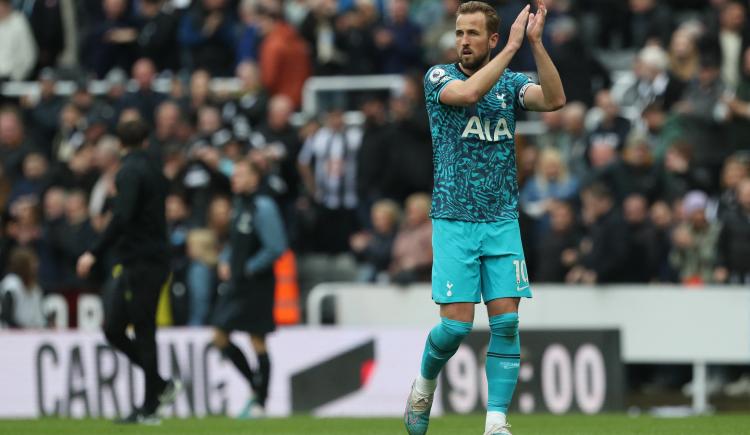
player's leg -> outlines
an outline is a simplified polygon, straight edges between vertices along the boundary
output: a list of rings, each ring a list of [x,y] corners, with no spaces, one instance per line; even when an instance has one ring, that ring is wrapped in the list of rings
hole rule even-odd
[[[429,333],[425,343],[420,370],[408,399],[405,415],[405,424],[410,434],[424,434],[427,429],[432,401],[437,384],[437,377],[448,360],[454,355],[464,338],[471,332],[473,321],[475,303],[480,302],[480,275],[478,253],[472,237],[472,224],[466,222],[433,220],[433,250],[432,299],[440,305],[441,320]]]
[[[247,358],[240,348],[233,343],[232,342],[229,337],[229,332],[216,326],[213,330],[213,337],[212,344],[221,352],[223,356],[229,360],[246,380],[250,389],[254,391],[256,387],[255,385],[254,374],[249,365]]]
[[[250,337],[253,348],[255,350],[258,361],[258,370],[256,383],[257,387],[256,392],[256,401],[264,408],[268,395],[268,390],[270,382],[271,365],[266,344],[266,338],[265,334],[251,334]]]
[[[113,279],[104,290],[102,298],[104,313],[103,331],[108,343],[115,348],[125,354],[132,363],[140,367],[141,365],[140,356],[133,340],[128,337],[126,333],[127,326],[130,322],[128,314],[126,298],[131,296],[126,288],[125,280],[122,274],[123,269],[121,265],[117,265],[113,269],[112,273]]]
[[[520,366],[520,343],[518,331],[518,312],[519,298],[501,298],[489,301],[487,305],[491,335],[487,352],[485,367],[488,383],[488,396],[486,425],[485,429],[489,435],[503,434],[502,430],[506,428],[506,417],[509,405],[515,390]]]
[[[131,296],[128,300],[128,309],[134,327],[135,337],[134,342],[140,358],[145,380],[145,391],[142,411],[145,416],[155,414],[159,406],[159,396],[168,384],[159,374],[156,339],[156,314],[161,291],[169,275],[167,265],[149,264],[137,264],[130,267],[126,267],[125,274],[128,290]]]

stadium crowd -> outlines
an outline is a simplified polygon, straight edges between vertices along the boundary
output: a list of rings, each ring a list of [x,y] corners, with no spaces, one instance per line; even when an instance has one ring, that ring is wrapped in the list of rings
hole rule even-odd
[[[235,162],[247,158],[263,173],[261,191],[273,197],[281,210],[292,250],[300,258],[351,258],[353,280],[404,283],[429,280],[431,260],[430,194],[432,182],[432,153],[421,80],[429,65],[455,61],[453,28],[459,0],[81,0],[0,0],[0,84],[28,80],[39,83],[28,95],[0,95],[0,268],[3,322],[10,326],[44,326],[46,320],[32,309],[44,293],[94,291],[105,284],[113,263],[102,261],[94,277],[85,281],[75,275],[75,261],[106,223],[120,157],[114,127],[124,120],[141,119],[153,126],[147,152],[160,163],[172,187],[166,205],[175,281],[183,283],[193,302],[174,323],[204,324],[207,303],[217,291],[217,257],[227,239],[232,208],[229,178]],[[569,103],[561,111],[542,114],[543,133],[518,136],[521,224],[531,282],[604,283],[749,283],[750,277],[750,30],[748,3],[728,0],[689,1],[621,0],[546,0],[550,11],[544,41],[561,75]],[[350,102],[365,116],[362,124],[345,123],[343,99],[333,97],[321,113],[303,114],[303,122],[293,122],[293,114],[301,108],[304,80],[313,75],[383,74],[403,74],[405,86],[400,94],[359,93]],[[497,1],[503,35],[525,1]],[[535,71],[530,52],[521,50],[510,65],[517,71]],[[216,86],[216,77],[235,77],[238,91]],[[62,79],[75,83],[70,94],[56,92]],[[157,78],[171,83],[166,93],[154,89]],[[93,93],[93,79],[104,80],[105,91]]]

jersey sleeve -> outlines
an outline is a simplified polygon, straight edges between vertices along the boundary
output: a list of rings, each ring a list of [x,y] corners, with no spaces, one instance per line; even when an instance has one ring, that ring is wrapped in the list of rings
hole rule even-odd
[[[534,84],[530,78],[524,74],[510,71],[511,70],[506,70],[506,74],[509,74],[509,82],[514,97],[513,99],[517,107],[521,107],[523,110],[527,110],[524,99],[526,91]]]
[[[447,84],[454,80],[459,79],[452,75],[445,67],[438,65],[429,69],[424,78],[424,84],[425,100],[434,103],[440,103],[440,94]]]

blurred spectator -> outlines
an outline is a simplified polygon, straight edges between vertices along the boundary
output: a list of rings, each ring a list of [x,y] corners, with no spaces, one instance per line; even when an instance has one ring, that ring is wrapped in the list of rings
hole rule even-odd
[[[153,84],[156,77],[156,68],[153,62],[147,58],[141,58],[134,63],[132,70],[132,76],[137,86],[133,91],[128,91],[122,98],[122,106],[125,108],[134,108],[138,110],[143,120],[152,125],[154,121],[155,108],[166,99],[165,95],[155,91],[153,88]]]
[[[701,56],[701,64],[697,78],[689,84],[683,96],[683,100],[678,103],[674,107],[680,117],[682,133],[694,146],[693,150],[695,161],[710,171],[712,180],[717,179],[720,166],[723,159],[732,151],[727,144],[727,140],[725,124],[728,119],[728,109],[724,101],[726,87],[720,77],[719,60],[714,53],[706,53]]]
[[[46,190],[43,200],[43,218],[41,244],[39,248],[39,282],[41,287],[48,291],[57,291],[62,283],[62,268],[60,263],[61,257],[57,249],[55,237],[59,234],[60,228],[65,222],[65,212],[67,196],[66,191],[62,188],[53,186]]]
[[[8,205],[12,206],[13,202],[18,199],[25,196],[33,196],[37,201],[41,201],[41,196],[49,181],[48,174],[48,161],[41,153],[33,152],[26,155],[23,162],[23,173],[21,178],[16,180],[11,191],[8,201]]]
[[[4,108],[0,107],[0,161],[3,166],[5,176],[12,182],[19,178],[22,174],[23,161],[26,155],[33,147],[29,140],[27,139],[22,121],[19,113],[11,107]]]
[[[668,54],[659,46],[647,46],[639,51],[634,66],[634,71],[636,80],[620,99],[621,104],[634,107],[639,110],[644,110],[649,104],[657,103],[667,110],[680,99],[685,86],[683,82],[668,73]]]
[[[139,49],[139,56],[150,59],[158,71],[170,70],[174,72],[178,71],[180,64],[177,36],[179,24],[179,18],[171,1],[163,0],[140,0],[139,5],[140,19],[142,20],[137,42]]]
[[[460,4],[460,0],[441,0],[442,9],[439,22],[431,22],[425,32],[422,45],[425,47],[426,54],[425,54],[428,64],[433,65],[442,63],[442,50],[440,50],[441,42],[444,38],[449,38],[453,41],[455,37],[456,13]]]
[[[541,112],[540,114],[542,123],[544,124],[545,129],[544,133],[539,134],[535,139],[535,145],[541,149],[548,148],[557,148],[561,142],[564,133],[563,126],[563,109],[550,112]]]
[[[731,118],[729,134],[732,148],[736,150],[750,150],[750,123],[750,46],[744,50],[742,61],[742,71],[741,80],[736,89],[736,94],[728,98],[726,102],[729,109]]]
[[[664,180],[664,189],[662,193],[662,198],[670,202],[680,198],[690,190],[701,189],[707,189],[711,184],[710,174],[694,163],[693,147],[689,144],[682,142],[677,142],[668,148],[663,162]]]
[[[271,96],[282,94],[291,98],[296,109],[300,106],[302,101],[302,89],[305,82],[311,73],[310,54],[308,46],[292,26],[282,20],[278,13],[262,8],[258,15],[258,22],[263,38],[259,51],[260,55],[259,60],[262,83]]]
[[[737,194],[737,186],[743,179],[750,176],[750,159],[739,154],[734,154],[726,159],[722,169],[720,182],[721,190],[716,207],[716,212],[711,214],[716,216],[723,221],[726,216],[732,213],[738,209]]]
[[[231,76],[235,62],[235,48],[234,21],[227,0],[201,0],[195,2],[181,20],[178,37],[180,42],[189,52],[191,69],[205,69],[213,76],[227,77]]]
[[[222,115],[226,123],[232,126],[232,130],[235,135],[244,139],[249,138],[251,132],[265,122],[268,108],[268,95],[261,82],[260,71],[257,64],[248,60],[239,64],[236,69],[236,75],[240,82],[240,88],[238,93],[222,105]]]
[[[311,3],[311,8],[300,26],[300,33],[310,48],[310,57],[313,62],[313,75],[334,75],[340,73],[344,63],[344,56],[336,43],[336,29],[338,21],[342,27],[347,18],[336,18],[337,10],[337,0],[321,0]]]
[[[179,136],[179,127],[183,118],[183,114],[178,104],[170,100],[162,102],[156,109],[154,121],[155,125],[154,129],[148,141],[148,153],[159,161],[164,161],[164,155],[168,147],[173,146],[179,147],[182,145]]]
[[[336,17],[335,23],[336,31],[336,44],[339,48],[343,63],[341,72],[348,75],[365,74],[370,74],[378,68],[375,46],[375,42],[373,37],[378,16],[373,0],[357,0],[354,8]]]
[[[374,38],[379,60],[381,72],[390,74],[395,73],[403,73],[413,69],[420,69],[422,65],[422,50],[420,45],[422,36],[422,30],[409,16],[409,0],[388,0],[388,16],[383,20],[384,24],[381,28],[375,30]]]
[[[197,229],[189,232],[187,238],[187,252],[190,262],[187,274],[187,279],[189,299],[189,312],[188,325],[193,326],[205,325],[211,310],[213,290],[216,281],[215,274],[215,268],[218,262],[218,248],[214,233],[210,230],[204,229]]]
[[[590,284],[606,284],[628,282],[629,278],[629,271],[625,268],[628,252],[628,242],[629,238],[626,225],[621,214],[617,209],[613,195],[604,184],[594,184],[583,189],[581,196],[583,207],[582,214],[584,223],[586,227],[586,233],[579,246],[579,263],[571,269],[566,278],[566,282]]]
[[[357,280],[365,282],[375,282],[380,280],[381,274],[388,271],[390,265],[394,241],[400,216],[400,208],[393,200],[383,199],[374,203],[371,210],[372,230],[359,232],[352,235],[350,239],[350,247],[360,264]]]
[[[663,46],[669,41],[673,26],[672,15],[669,6],[655,0],[629,0],[629,16],[626,18],[628,25],[625,29],[624,44],[627,47],[642,47],[650,43],[654,43]]]
[[[291,123],[291,118],[293,111],[293,101],[285,95],[277,95],[271,99],[268,105],[268,112],[265,120],[251,136],[250,143],[252,148],[250,152],[250,158],[262,172],[264,179],[263,183],[267,185],[278,205],[286,224],[288,238],[293,246],[296,241],[297,234],[293,227],[293,217],[294,205],[299,194],[300,177],[296,167],[298,155],[302,146],[297,129]]]
[[[103,0],[102,4],[104,15],[103,19],[95,23],[85,37],[82,49],[82,63],[90,70],[96,73],[97,77],[103,78],[111,68],[118,67],[129,71],[137,55],[138,26],[134,19],[128,15],[128,0]]]
[[[184,193],[191,210],[191,221],[197,225],[203,225],[206,221],[206,213],[215,195],[227,195],[230,189],[229,184],[229,179],[219,171],[219,157],[217,151],[208,146],[202,146],[192,152],[187,163],[175,177],[175,188]]]
[[[195,123],[197,119],[197,112],[203,106],[218,103],[210,88],[211,76],[208,71],[201,69],[197,69],[190,75],[189,94],[183,97],[182,106],[191,123]]]
[[[56,67],[64,50],[72,53],[66,55],[66,64],[71,65],[71,60],[75,59],[75,54],[77,42],[77,32],[74,6],[72,0],[58,0],[54,1],[36,1],[32,2],[29,21],[38,49],[37,71],[45,67]]]
[[[106,227],[107,219],[106,211],[108,211],[110,199],[115,195],[115,177],[119,169],[120,163],[120,153],[119,140],[113,136],[105,136],[97,142],[94,158],[94,164],[100,173],[99,177],[91,191],[88,209],[92,222],[93,228],[98,232],[102,231]]]
[[[562,133],[557,141],[556,147],[561,153],[563,160],[573,176],[581,180],[585,177],[588,172],[588,163],[586,159],[587,145],[587,133],[585,127],[586,105],[580,102],[570,102],[561,111]]]
[[[740,81],[742,54],[745,43],[750,41],[743,41],[743,37],[746,37],[747,30],[745,26],[746,20],[746,6],[739,2],[730,1],[720,10],[720,25],[718,33],[718,37],[721,51],[721,76],[725,85],[731,89],[735,89],[738,85]]]
[[[657,201],[651,206],[650,213],[650,220],[653,225],[655,231],[654,238],[655,249],[656,248],[654,269],[656,272],[656,279],[660,282],[677,282],[678,278],[675,271],[671,266],[669,260],[669,255],[671,248],[671,236],[673,228],[673,223],[672,210],[666,202],[662,201]]]
[[[673,33],[669,47],[669,70],[671,74],[681,81],[686,83],[694,79],[697,74],[699,66],[699,51],[696,42],[696,36],[689,30],[685,28],[681,28]]]
[[[237,51],[236,58],[238,62],[252,61],[255,62],[258,60],[258,47],[260,43],[260,32],[256,20],[255,12],[256,12],[256,0],[241,0],[239,3],[239,9],[238,13],[241,23],[241,28],[239,38],[237,42]]]
[[[593,103],[595,93],[602,89],[610,88],[611,81],[607,70],[585,46],[579,36],[576,22],[571,18],[566,18],[557,19],[550,27],[551,36],[550,55],[560,74],[565,90],[566,97],[569,102],[579,101],[589,106]]]
[[[397,233],[393,244],[392,259],[389,269],[391,280],[397,284],[404,285],[419,281],[429,281],[432,263],[432,223],[429,216],[429,212],[431,205],[430,195],[423,193],[414,193],[407,198],[405,208],[405,219]]]
[[[745,178],[736,185],[737,207],[726,215],[722,222],[722,227],[717,246],[718,254],[717,267],[714,271],[714,280],[721,283],[726,282],[733,284],[750,284],[750,178]]]
[[[176,193],[172,193],[167,196],[165,203],[165,214],[168,230],[168,234],[170,245],[170,249],[173,266],[181,260],[185,259],[187,251],[186,246],[188,232],[190,228],[190,224],[189,219],[190,213],[185,200],[182,196]]]
[[[70,161],[75,153],[85,145],[85,133],[86,121],[83,113],[75,104],[69,103],[61,109],[60,115],[58,133],[52,144],[52,151],[53,159],[59,162],[66,163]]]
[[[542,282],[553,282],[560,283],[564,281],[572,266],[576,264],[578,257],[577,248],[582,237],[581,232],[576,222],[575,212],[570,202],[552,200],[549,207],[550,225],[542,234],[536,247],[536,270],[535,281]]]
[[[567,201],[577,196],[578,186],[578,180],[570,175],[563,161],[559,151],[553,148],[542,149],[538,158],[535,176],[526,182],[520,192],[519,203],[521,209],[524,213],[538,221],[537,232],[545,229],[549,223],[548,218],[551,207],[557,205],[557,201]]]
[[[384,103],[380,98],[372,97],[362,104],[361,109],[364,116],[362,143],[357,156],[357,193],[360,201],[359,214],[364,223],[369,221],[364,218],[371,214],[370,210],[375,202],[384,196],[386,189],[386,180],[391,177],[387,175],[390,170],[389,161],[393,146],[390,142],[390,132],[386,129],[388,112]]]
[[[44,328],[48,322],[44,315],[42,301],[43,293],[37,282],[38,262],[36,255],[30,249],[22,248],[16,248],[10,255],[8,273],[0,283],[0,298],[2,305],[0,312],[0,322],[4,327],[13,328]]]
[[[7,235],[11,240],[12,246],[28,247],[36,251],[42,236],[42,231],[40,217],[39,203],[35,198],[29,197],[24,197],[15,202],[9,211],[10,217],[7,229]]]
[[[348,251],[349,237],[357,228],[356,209],[358,202],[356,185],[357,157],[362,138],[362,132],[358,127],[347,128],[344,122],[342,110],[334,109],[326,115],[325,125],[306,140],[298,156],[298,168],[308,194],[314,202],[313,206],[315,217],[313,235],[313,251],[335,254]]]
[[[658,166],[654,164],[654,160],[645,136],[638,133],[634,133],[627,139],[627,143],[621,154],[621,158],[609,166],[597,178],[609,186],[618,202],[623,200],[631,194],[643,195],[649,202],[655,201],[661,195],[664,188],[663,173]]]
[[[13,11],[12,0],[0,0],[0,85],[3,81],[12,80],[24,80],[29,76],[36,63],[37,55],[37,47],[27,19],[21,12]]]
[[[596,98],[596,109],[601,113],[601,118],[598,124],[589,135],[588,140],[588,145],[590,149],[601,145],[610,147],[614,151],[619,152],[624,148],[631,125],[630,121],[621,114],[620,108],[612,96],[610,90],[602,90],[597,93]]]
[[[706,220],[706,210],[708,203],[708,196],[703,191],[689,191],[682,201],[682,212],[686,220],[676,228],[672,235],[673,250],[670,254],[670,263],[677,270],[681,283],[689,285],[698,285],[712,282],[714,270],[718,260],[717,243],[720,232],[720,225]]]
[[[59,114],[65,102],[65,98],[56,94],[55,89],[57,82],[57,74],[50,68],[43,68],[40,73],[38,79],[40,94],[38,99],[33,99],[29,97],[22,98],[21,103],[25,110],[27,118],[30,124],[36,126],[30,133],[34,136],[34,142],[47,144],[52,142],[58,127]]]
[[[628,242],[627,255],[625,261],[625,269],[627,273],[627,281],[635,283],[647,283],[653,281],[658,275],[658,259],[659,249],[656,229],[650,221],[647,197],[637,193],[632,193],[623,200],[623,216],[627,226]]]
[[[206,215],[206,227],[212,231],[220,249],[219,252],[225,247],[229,239],[230,227],[232,215],[232,203],[228,196],[222,194],[216,196],[210,201]]]
[[[57,234],[53,234],[55,250],[59,256],[62,274],[59,286],[62,290],[82,290],[86,284],[75,274],[75,267],[78,257],[85,252],[90,242],[96,237],[89,218],[86,192],[78,190],[68,192],[66,196],[65,213],[65,221],[57,227]]]

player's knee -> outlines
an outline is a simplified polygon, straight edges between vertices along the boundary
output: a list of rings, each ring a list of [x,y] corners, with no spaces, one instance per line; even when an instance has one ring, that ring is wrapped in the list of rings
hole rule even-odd
[[[449,334],[453,337],[460,342],[467,336],[471,333],[473,325],[471,322],[467,322],[459,321],[443,317],[441,320],[441,327]]]
[[[518,332],[519,320],[517,313],[507,313],[505,314],[497,315],[490,318],[490,329],[492,334],[505,337],[512,337],[516,336]]]

